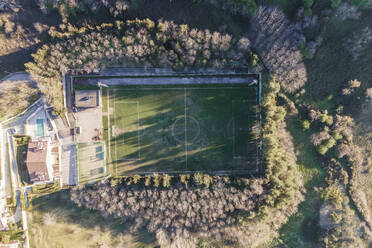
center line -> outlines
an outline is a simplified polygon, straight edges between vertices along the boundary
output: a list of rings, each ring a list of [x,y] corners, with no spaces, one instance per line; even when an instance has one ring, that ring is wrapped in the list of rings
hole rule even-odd
[[[185,106],[184,111],[184,117],[185,121],[184,119],[185,131],[185,146],[186,162],[186,171],[187,169],[187,137],[186,122],[187,115],[186,110],[186,88],[184,88],[184,102]]]

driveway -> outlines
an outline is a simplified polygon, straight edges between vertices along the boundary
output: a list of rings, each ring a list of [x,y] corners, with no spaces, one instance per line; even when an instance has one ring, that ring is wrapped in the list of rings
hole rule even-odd
[[[8,75],[2,79],[1,79],[0,83],[1,83],[5,81],[12,81],[16,83],[18,83],[24,81],[30,81],[32,83],[36,84],[36,82],[32,80],[29,74],[30,73],[24,72],[17,72]]]

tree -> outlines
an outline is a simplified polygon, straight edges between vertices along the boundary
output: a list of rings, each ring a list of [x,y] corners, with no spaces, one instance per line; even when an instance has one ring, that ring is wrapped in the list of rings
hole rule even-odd
[[[302,126],[304,130],[306,130],[310,128],[310,122],[308,120],[304,120],[302,123]]]
[[[202,185],[204,181],[203,179],[204,179],[202,174],[198,172],[196,173],[195,173],[193,177],[194,177],[194,181],[199,185]]]
[[[335,9],[341,4],[342,0],[331,0],[331,7]]]
[[[189,174],[183,174],[180,176],[180,180],[182,184],[183,183],[187,189],[188,187],[190,176]]]
[[[170,187],[171,185],[171,181],[172,177],[167,174],[164,174],[163,177],[163,187]]]
[[[303,60],[300,48],[300,44],[304,42],[305,38],[300,29],[290,23],[282,12],[278,8],[266,6],[260,6],[252,19],[249,31],[249,36],[251,40],[252,46],[261,59],[266,68],[271,72],[277,75],[277,78],[285,91],[293,93],[302,87],[307,81],[307,72]]]
[[[133,176],[133,180],[134,184],[135,184],[139,183],[142,178],[142,176],[137,174]]]
[[[322,193],[321,196],[324,201],[329,201],[336,207],[340,209],[344,200],[343,195],[339,187],[333,185],[329,185]]]
[[[162,179],[160,175],[158,173],[154,173],[153,176],[153,182],[155,187],[159,187],[161,183],[161,179]]]

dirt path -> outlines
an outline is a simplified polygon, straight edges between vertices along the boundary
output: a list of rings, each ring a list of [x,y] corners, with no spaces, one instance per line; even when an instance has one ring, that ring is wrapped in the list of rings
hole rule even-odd
[[[6,81],[12,81],[16,82],[21,81],[32,81],[30,75],[26,72],[16,72],[8,75],[1,79],[0,83]]]

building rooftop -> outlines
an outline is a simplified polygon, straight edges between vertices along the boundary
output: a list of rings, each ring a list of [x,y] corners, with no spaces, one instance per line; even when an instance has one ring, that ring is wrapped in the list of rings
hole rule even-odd
[[[1,243],[0,244],[0,248],[19,248],[23,247],[22,243],[18,241],[12,241],[10,242],[5,244]]]
[[[49,176],[47,166],[47,150],[48,142],[46,141],[31,141],[29,143],[27,155],[27,168],[29,173],[30,179],[32,183],[47,181],[48,181],[50,177]]]
[[[95,107],[99,106],[99,91],[97,90],[76,90],[75,93],[75,107],[80,108],[86,108]]]

